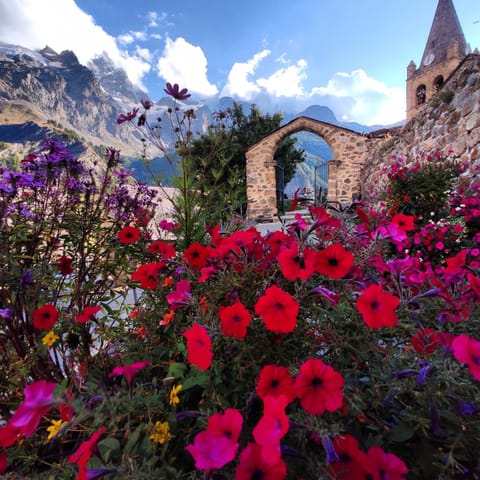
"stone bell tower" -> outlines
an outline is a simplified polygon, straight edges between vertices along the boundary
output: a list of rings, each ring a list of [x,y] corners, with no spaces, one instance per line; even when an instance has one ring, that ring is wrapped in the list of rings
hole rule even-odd
[[[407,121],[411,120],[443,85],[448,77],[468,53],[468,47],[452,0],[439,0],[421,62],[418,67],[412,60],[407,68]]]

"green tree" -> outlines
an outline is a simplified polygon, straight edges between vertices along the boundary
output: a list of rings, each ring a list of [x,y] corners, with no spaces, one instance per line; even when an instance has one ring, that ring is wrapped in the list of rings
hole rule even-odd
[[[240,104],[234,103],[233,108],[225,112],[218,112],[216,116],[217,122],[210,127],[207,133],[192,141],[191,160],[191,167],[195,174],[194,187],[204,196],[209,205],[210,221],[216,221],[230,218],[235,215],[243,215],[246,210],[247,201],[246,190],[246,160],[245,153],[247,149],[280,127],[283,119],[281,113],[269,114],[262,114],[256,105],[251,105],[249,115],[245,114]],[[282,141],[276,151],[274,157],[279,167],[283,170],[284,184],[288,183],[295,173],[296,165],[304,160],[304,151],[295,147],[296,139],[289,137]]]

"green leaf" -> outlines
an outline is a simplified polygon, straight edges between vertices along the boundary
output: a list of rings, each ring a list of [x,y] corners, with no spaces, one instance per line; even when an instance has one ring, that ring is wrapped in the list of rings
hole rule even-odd
[[[185,364],[176,362],[171,364],[170,363],[167,375],[169,377],[182,378],[187,367]]]
[[[117,439],[112,437],[109,437],[102,440],[98,443],[98,448],[100,452],[102,457],[107,464],[112,457],[119,456],[121,450],[120,443]]]
[[[412,438],[414,434],[414,430],[404,423],[400,423],[393,429],[391,437],[393,441],[401,443],[406,441]]]

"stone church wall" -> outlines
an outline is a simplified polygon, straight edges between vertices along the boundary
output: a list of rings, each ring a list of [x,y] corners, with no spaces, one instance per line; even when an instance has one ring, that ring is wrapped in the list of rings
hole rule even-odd
[[[426,104],[424,109],[404,126],[390,130],[368,158],[360,175],[360,182],[363,187],[363,194],[365,198],[382,188],[383,177],[382,173],[395,155],[403,157],[418,158],[422,153],[451,152],[462,160],[476,166],[480,166],[480,55],[476,54],[468,55],[447,80],[442,89]]]

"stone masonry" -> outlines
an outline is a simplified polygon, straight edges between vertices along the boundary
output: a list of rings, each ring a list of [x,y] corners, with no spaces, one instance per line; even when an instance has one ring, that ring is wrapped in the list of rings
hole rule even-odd
[[[370,146],[374,141],[359,133],[351,130],[306,117],[298,117],[275,131],[247,150],[246,155],[247,195],[248,203],[247,216],[249,220],[270,220],[276,216],[277,212],[275,171],[276,163],[273,157],[280,142],[288,136],[301,131],[306,131],[317,135],[324,139],[332,150],[334,159],[329,162],[328,183],[328,200],[332,202],[349,203],[355,194],[361,193],[361,187],[359,181],[361,169],[365,162]]]

